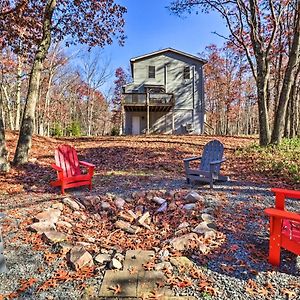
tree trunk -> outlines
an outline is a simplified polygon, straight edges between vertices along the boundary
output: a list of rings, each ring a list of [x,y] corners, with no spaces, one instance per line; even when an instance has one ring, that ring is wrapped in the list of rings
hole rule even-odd
[[[29,151],[31,147],[32,133],[33,135],[34,127],[35,110],[37,101],[39,94],[39,90],[41,74],[43,67],[43,62],[48,52],[51,42],[51,29],[52,17],[54,10],[56,6],[56,0],[48,0],[46,6],[44,15],[43,26],[43,36],[37,50],[32,69],[30,77],[28,92],[25,106],[23,116],[19,137],[16,152],[14,158],[14,165],[20,165],[28,162]]]
[[[275,112],[278,105],[278,101],[280,93],[280,88],[282,80],[282,70],[284,47],[282,42],[282,38],[284,34],[283,24],[281,22],[279,25],[279,39],[278,43],[280,48],[279,49],[279,53],[275,58],[275,65],[274,82],[274,114],[275,116]]]
[[[288,98],[289,99],[288,101],[286,113],[284,125],[284,132],[283,136],[287,138],[289,137],[290,133],[290,127],[291,115],[291,111],[293,103],[291,96],[291,92]]]
[[[92,134],[93,117],[94,103],[94,92],[92,92],[92,93],[89,98],[91,98],[88,101],[87,106],[88,104],[88,116],[87,114],[88,120],[88,136],[91,136]]]
[[[265,69],[264,67],[265,63],[264,64],[263,59],[261,59],[261,60],[257,65],[257,92],[258,100],[259,122],[259,136],[260,144],[261,146],[265,146],[269,144],[270,138],[270,127],[268,115],[267,98],[267,83],[269,78],[268,73]]]
[[[2,99],[0,97],[0,172],[8,172],[10,168],[10,166],[8,160],[8,152],[6,148],[5,137],[5,131],[3,119],[3,118]]]
[[[3,93],[5,101],[4,104],[1,104],[4,106],[7,113],[8,118],[7,118],[9,122],[9,128],[10,130],[14,130],[15,129],[14,126],[13,114],[13,110],[12,106],[10,102],[10,97],[7,91],[7,87],[2,84],[1,86]]]
[[[298,1],[297,8],[295,13],[295,17],[296,23],[295,21],[294,35],[291,49],[290,53],[287,67],[284,78],[279,100],[278,105],[275,116],[271,142],[273,144],[279,144],[281,140],[283,135],[285,118],[288,104],[288,100],[293,82],[293,77],[295,74],[297,65],[299,61],[300,41],[300,1]]]
[[[299,122],[300,116],[300,91],[298,91],[297,98],[296,97],[295,112],[296,112],[295,117],[295,135],[299,137],[300,137],[300,120]]]
[[[291,88],[290,97],[291,104],[290,113],[290,124],[289,137],[292,138],[296,137],[297,126],[298,114],[297,106],[297,102],[299,98],[297,93],[299,90],[297,87],[299,83],[300,77],[299,78],[300,72],[300,66],[299,64],[297,70],[293,84]]]
[[[15,129],[18,130],[20,129],[20,125],[21,107],[21,93],[22,75],[22,63],[20,55],[18,55],[17,60],[18,60],[17,71],[17,79],[16,98],[16,106],[15,125]]]
[[[258,103],[259,125],[259,140],[261,146],[265,146],[269,144],[270,138],[270,129],[268,107],[268,83],[269,79],[270,69],[268,58],[268,54],[264,48],[262,42],[263,39],[261,35],[261,22],[260,18],[258,14],[258,1],[249,0],[250,9],[248,23],[250,27],[250,36],[256,61],[256,68],[257,74],[256,79],[257,91]]]

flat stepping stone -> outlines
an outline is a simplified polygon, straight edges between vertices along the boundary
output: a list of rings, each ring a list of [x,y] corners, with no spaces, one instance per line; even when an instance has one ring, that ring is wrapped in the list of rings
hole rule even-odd
[[[166,296],[162,296],[162,297],[158,299],[163,300],[197,300],[197,298],[193,296],[170,296],[172,297]],[[121,300],[119,299],[126,300],[135,300],[140,299],[142,298],[130,297],[109,297],[109,300]],[[98,298],[101,299],[106,299],[108,298],[102,297]],[[153,297],[152,299],[154,299]]]
[[[153,259],[155,255],[155,251],[145,250],[128,250],[126,253],[125,257],[124,266],[124,270],[133,269],[137,272],[141,271],[145,271],[143,266]]]
[[[144,298],[151,297],[149,298],[154,297],[153,292],[156,291],[157,295],[160,295],[160,297],[167,296],[172,296],[173,294],[172,290],[165,286],[164,285],[166,282],[166,278],[163,272],[159,271],[143,271],[145,272],[140,272],[138,273],[138,277],[137,296],[140,297]],[[163,287],[158,287],[161,286]]]
[[[100,290],[99,297],[109,297],[110,300],[112,296],[113,297],[124,299],[133,299],[137,297],[152,297],[155,290],[157,294],[161,295],[160,299],[164,299],[176,300],[177,298],[180,300],[181,298],[176,297],[172,299],[173,291],[166,286],[158,287],[159,283],[160,284],[166,283],[166,279],[163,272],[157,271],[144,271],[137,273],[132,274],[128,271],[118,271],[108,270],[105,274]],[[119,292],[115,295],[115,288],[120,287]]]
[[[137,299],[139,300],[139,298],[135,297],[111,297],[107,298],[107,296],[105,297],[101,297],[101,296],[98,298],[96,299],[101,299],[106,300],[104,299],[115,300],[121,300],[119,299],[126,300],[137,300]]]
[[[99,295],[101,297],[122,297],[122,299],[125,297],[137,297],[137,290],[138,274],[136,273],[132,274],[128,271],[127,270],[121,271],[107,270],[105,274],[101,287]],[[114,288],[116,288],[119,284],[120,290],[120,292],[116,294]]]
[[[163,272],[151,270],[146,272],[143,266],[152,260],[155,256],[154,251],[136,250],[128,250],[126,253],[124,263],[124,270],[122,271],[110,270],[106,271],[100,290],[99,297],[107,299],[132,299],[158,296],[162,299],[177,300],[178,297],[173,299],[168,297],[173,295],[172,291],[169,287],[165,286],[166,282],[166,278]],[[185,298],[181,299],[185,300]]]
[[[172,296],[170,297],[166,296],[168,297],[163,297],[162,300],[197,300],[197,298],[193,296]]]
[[[1,229],[0,232],[0,273],[4,273],[7,272],[6,263],[5,258],[3,254],[4,250],[4,244],[2,238]]]

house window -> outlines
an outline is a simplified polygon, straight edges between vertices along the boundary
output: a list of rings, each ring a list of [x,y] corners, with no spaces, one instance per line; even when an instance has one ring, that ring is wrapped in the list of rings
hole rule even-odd
[[[184,67],[183,76],[184,79],[190,79],[190,67],[188,66],[186,67]]]
[[[155,78],[155,66],[149,66],[148,71],[148,77],[151,78]]]

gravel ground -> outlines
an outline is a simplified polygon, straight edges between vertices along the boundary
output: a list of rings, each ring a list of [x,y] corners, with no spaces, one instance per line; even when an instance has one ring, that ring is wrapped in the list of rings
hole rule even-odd
[[[216,185],[212,191],[206,186],[190,186],[184,183],[183,179],[178,180],[154,178],[152,184],[137,182],[133,188],[121,193],[124,189],[117,182],[109,186],[110,190],[100,187],[91,192],[98,195],[105,192],[114,192],[117,196],[128,197],[133,191],[153,189],[162,190],[195,190],[204,197],[204,207],[212,209],[216,222],[217,230],[226,235],[226,242],[207,255],[199,255],[199,253],[183,253],[192,260],[216,292],[199,285],[202,281],[178,270],[174,269],[174,276],[184,276],[193,282],[193,286],[182,288],[174,287],[174,292],[179,296],[190,295],[200,299],[300,299],[300,283],[297,256],[282,250],[282,262],[280,268],[273,268],[267,263],[268,247],[268,219],[263,213],[263,209],[274,205],[274,196],[266,186],[248,183],[232,182]],[[56,259],[46,264],[44,258],[44,251],[55,252],[55,248],[47,246],[36,249],[29,243],[25,236],[17,235],[21,227],[36,213],[49,206],[52,201],[62,198],[50,193],[37,193],[28,195],[16,196],[1,200],[0,210],[7,212],[7,217],[2,219],[4,244],[5,244],[4,254],[6,258],[8,272],[0,275],[0,299],[96,299],[104,275],[105,267],[97,265],[92,275],[87,278],[80,277],[76,280],[61,282],[55,287],[44,290],[39,288],[56,271],[66,267],[63,258]],[[83,197],[90,194],[83,190],[73,190],[69,194],[76,197]],[[22,286],[22,280],[35,277],[36,281],[30,286]],[[294,204],[289,202],[289,208],[294,210]]]

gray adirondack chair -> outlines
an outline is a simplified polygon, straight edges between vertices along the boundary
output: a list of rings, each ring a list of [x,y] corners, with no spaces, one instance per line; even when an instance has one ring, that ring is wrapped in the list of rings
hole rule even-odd
[[[203,151],[202,156],[184,159],[184,164],[187,181],[189,183],[192,181],[197,181],[210,183],[210,188],[213,188],[213,181],[228,181],[229,178],[220,174],[221,164],[226,160],[223,158],[224,146],[220,141],[216,140],[212,140],[205,145]],[[193,161],[199,161],[199,169],[191,168],[190,163]]]

